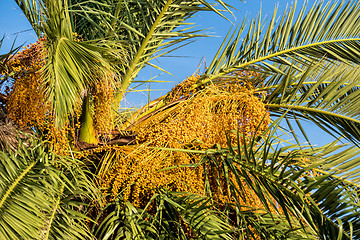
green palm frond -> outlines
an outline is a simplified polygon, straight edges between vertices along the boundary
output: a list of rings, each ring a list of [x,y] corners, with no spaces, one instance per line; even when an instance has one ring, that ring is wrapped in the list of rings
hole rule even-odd
[[[106,38],[89,40],[80,42],[74,38],[73,34],[75,29],[73,30],[67,1],[60,0],[52,1],[51,4],[40,1],[34,1],[31,3],[25,0],[17,2],[22,10],[29,19],[33,26],[33,28],[39,32],[39,37],[43,35],[46,39],[45,44],[46,54],[45,65],[42,71],[42,86],[47,100],[51,103],[55,118],[56,125],[61,127],[66,118],[73,115],[76,108],[82,101],[81,94],[88,90],[98,81],[107,76],[111,75],[115,77],[115,73],[127,64],[127,51],[126,53],[123,41],[114,41]],[[31,22],[32,16],[26,13],[38,14],[41,21]],[[120,61],[122,65],[118,68]]]
[[[227,211],[236,213],[239,229],[246,229],[238,234],[244,237],[251,236],[254,232],[263,239],[282,236],[287,238],[291,236],[296,239],[333,239],[339,237],[349,240],[351,235],[358,237],[360,233],[359,228],[358,194],[360,189],[358,185],[359,165],[358,157],[354,158],[358,153],[356,149],[347,149],[335,154],[333,153],[340,148],[333,143],[321,148],[300,148],[295,145],[277,148],[271,134],[259,143],[253,139],[249,143],[245,141],[237,146],[215,151],[208,151],[204,160],[217,167],[225,178],[232,196],[236,202],[233,207],[229,206]],[[246,199],[245,196],[249,197],[248,187],[251,189],[251,196],[259,200],[263,206],[255,207],[247,206],[247,203],[240,205],[240,199]],[[235,178],[228,178],[232,173]],[[236,209],[245,209],[240,212]],[[251,226],[252,230],[247,227]]]
[[[133,14],[127,13],[131,8],[123,6],[125,13],[119,19],[136,28],[141,35],[135,33],[128,30],[120,36],[127,36],[127,39],[132,43],[134,55],[132,62],[127,71],[122,82],[122,84],[117,95],[117,103],[120,101],[125,91],[141,69],[146,64],[150,61],[156,58],[164,55],[178,48],[183,42],[194,37],[205,36],[193,30],[193,27],[187,27],[188,23],[184,22],[198,11],[209,10],[218,11],[209,4],[205,4],[205,1],[199,1],[207,7],[199,7],[200,3],[192,1],[176,1],[168,0],[166,1],[155,1],[148,5],[141,6],[141,9],[136,8],[131,13]],[[140,23],[134,22],[135,19],[140,19]],[[135,18],[138,14],[147,18],[141,17]],[[142,26],[145,25],[145,27],[139,28],[136,26]],[[134,15],[134,11],[137,13]],[[149,6],[151,10],[149,11]]]
[[[252,20],[250,25],[246,32],[246,27],[245,20],[233,33],[229,33],[206,72],[197,85],[198,86],[237,70],[248,69],[257,66],[264,70],[268,74],[277,74],[282,72],[278,65],[285,65],[290,66],[299,63],[307,65],[313,61],[318,61],[321,59],[326,59],[330,61],[339,61],[349,63],[359,63],[360,52],[358,50],[360,42],[360,27],[357,21],[359,14],[360,3],[357,1],[326,2],[320,1],[307,10],[307,3],[303,6],[298,14],[296,12],[296,2],[282,15],[279,21],[276,20],[276,8],[273,16],[270,21],[265,24],[261,18],[261,12],[256,19]]]
[[[0,173],[1,177],[0,186],[0,235],[5,239],[92,239],[86,226],[86,216],[84,215],[87,202],[94,198],[96,192],[94,187],[87,175],[89,174],[82,164],[77,160],[65,157],[59,157],[54,154],[48,152],[43,142],[33,141],[31,146],[25,146],[22,142],[16,152],[0,152],[1,169]]]
[[[105,219],[103,220],[97,228],[94,228],[95,234],[101,240],[125,238],[132,239],[160,239],[164,238],[179,239],[188,239],[189,235],[200,239],[232,239],[231,234],[235,230],[225,221],[225,216],[221,216],[221,213],[213,210],[208,198],[199,195],[187,193],[179,193],[169,192],[160,189],[152,197],[149,201],[148,206],[144,209],[138,209],[128,202],[122,202],[119,198],[112,204],[108,208],[112,209]],[[151,213],[147,208],[151,205],[156,211]],[[104,212],[110,210],[104,208]]]
[[[164,220],[160,218],[156,220],[159,222],[166,220],[178,226],[180,222],[183,222],[190,228],[192,233],[199,239],[232,239],[231,233],[235,230],[229,225],[225,219],[225,216],[216,211],[210,203],[210,199],[200,195],[185,193],[165,193],[167,192],[160,194],[160,199],[158,199],[159,207],[163,213],[157,212],[158,216],[162,216]],[[179,220],[174,216],[180,216]],[[167,230],[170,231],[171,227]],[[184,226],[179,226],[180,228]]]
[[[103,47],[101,43],[93,44],[89,44],[85,42],[78,43],[71,39],[64,37],[57,41],[51,42],[47,45],[48,57],[45,67],[43,69],[43,88],[48,100],[51,102],[55,115],[55,122],[58,126],[62,126],[63,122],[69,115],[73,116],[75,110],[82,101],[81,94],[102,79],[110,75],[112,67],[110,62],[103,58],[102,53],[110,55],[112,50],[108,47]]]
[[[313,200],[319,207],[326,218],[330,220],[327,224],[327,228],[320,229],[320,233],[331,236],[335,225],[339,232],[344,230],[343,235],[345,239],[352,239],[352,236],[359,236],[360,232],[359,228],[360,224],[359,218],[360,214],[358,207],[359,200],[358,195],[360,190],[359,179],[359,172],[358,168],[359,164],[359,150],[355,147],[346,147],[337,145],[337,140],[323,147],[309,151],[310,155],[309,160],[311,163],[313,178],[307,178],[300,184],[306,193],[310,193]],[[318,221],[322,221],[320,216],[316,216]],[[307,166],[309,163],[305,163]]]
[[[329,64],[325,66],[320,63],[309,66],[307,70],[302,72],[290,67],[285,70],[286,75],[276,75],[277,80],[271,79],[272,83],[267,86],[258,88],[259,91],[264,90],[268,94],[265,99],[265,104],[274,116],[281,115],[285,113],[288,118],[296,119],[301,129],[301,119],[310,120],[322,129],[330,134],[343,136],[355,143],[359,143],[360,137],[360,116],[358,111],[359,107],[359,87],[358,80],[360,72],[358,67],[350,67],[345,64]]]
[[[178,48],[188,40],[196,37],[205,36],[198,31],[193,29],[192,23],[184,22],[197,12],[202,11],[214,11],[223,16],[221,12],[214,5],[203,0],[199,1],[165,0],[138,1],[134,0],[130,1],[112,1],[108,0],[98,1],[92,1],[75,0],[71,1],[70,12],[72,16],[74,28],[77,32],[86,38],[90,39],[102,37],[107,37],[128,42],[131,47],[130,53],[132,60],[130,65],[126,67],[126,71],[121,82],[121,86],[117,94],[117,106],[131,82],[145,65],[149,64],[159,69],[159,67],[149,63],[151,60],[164,55]],[[220,4],[226,11],[229,11],[229,5],[220,0],[215,1]]]
[[[122,203],[119,199],[112,203],[107,206],[100,214],[99,218],[105,213],[106,218],[102,220],[99,226],[94,225],[93,231],[95,236],[100,240],[119,239],[123,238],[134,239],[143,239],[147,236],[155,235],[156,229],[148,222],[143,218],[141,212],[129,202]],[[106,214],[106,211],[109,211],[109,214]]]

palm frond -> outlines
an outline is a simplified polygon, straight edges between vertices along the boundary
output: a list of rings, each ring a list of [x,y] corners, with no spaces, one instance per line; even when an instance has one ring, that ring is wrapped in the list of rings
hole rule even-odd
[[[152,2],[148,5],[141,6],[141,9],[135,9],[136,14],[134,16],[134,9],[130,14],[129,10],[132,9],[128,6],[123,6],[123,9],[126,10],[122,17],[121,21],[127,21],[127,24],[135,27],[144,25],[147,27],[137,28],[139,33],[140,31],[143,36],[134,33],[128,30],[120,36],[128,36],[128,40],[132,43],[134,55],[132,62],[127,71],[122,82],[122,84],[117,95],[117,102],[119,102],[127,88],[143,66],[153,59],[168,53],[178,48],[178,44],[195,37],[204,36],[192,30],[192,27],[186,27],[187,23],[183,22],[199,11],[208,10],[218,11],[208,3],[205,7],[200,8],[198,2],[190,1],[175,1],[169,0],[160,2],[156,1]],[[140,23],[134,22],[134,19],[140,19]],[[140,14],[144,17],[135,17]],[[151,11],[146,10],[150,7]],[[204,4],[206,1],[200,1]]]
[[[358,67],[350,67],[344,64],[329,64],[325,66],[320,63],[309,66],[307,70],[302,72],[290,67],[284,71],[287,75],[277,75],[278,80],[269,79],[274,83],[259,89],[268,92],[265,102],[270,111],[275,116],[285,113],[288,118],[292,118],[296,120],[309,120],[313,122],[322,129],[334,136],[338,135],[343,136],[357,144],[359,143],[360,137],[360,117],[357,110],[359,107],[359,90],[358,80],[360,72]],[[301,121],[297,121],[296,123],[301,127]]]
[[[236,146],[230,146],[226,149],[220,149],[215,152],[206,152],[205,161],[216,164],[225,178],[232,196],[235,200],[235,205],[229,204],[228,212],[236,213],[237,218],[232,220],[240,224],[239,229],[248,229],[238,234],[244,236],[250,236],[254,234],[264,239],[282,236],[287,237],[291,235],[296,239],[300,239],[305,236],[311,239],[333,239],[337,237],[344,239],[350,239],[351,234],[355,237],[359,235],[358,187],[357,182],[359,171],[357,167],[359,163],[358,158],[353,158],[358,154],[356,150],[346,149],[337,154],[332,154],[340,148],[334,143],[327,146],[318,148],[300,149],[295,145],[277,148],[270,135],[259,142],[251,139],[249,143],[245,141]],[[261,202],[257,209],[247,203],[240,204],[244,199],[249,198],[249,189],[251,189],[250,198]],[[346,173],[337,175],[339,169]],[[233,178],[226,177],[232,174]]]
[[[193,38],[204,36],[198,30],[194,30],[192,24],[184,22],[197,12],[202,11],[213,11],[223,16],[220,10],[213,5],[204,0],[199,1],[165,0],[157,1],[153,0],[149,1],[114,1],[88,1],[79,0],[71,2],[70,11],[73,21],[74,29],[85,38],[92,39],[102,37],[107,37],[128,42],[131,47],[130,53],[132,57],[131,64],[127,67],[119,89],[117,95],[117,106],[131,82],[142,68],[152,60],[158,57],[166,54],[179,48],[181,44],[186,45],[186,41]],[[229,11],[229,5],[224,3],[224,1],[216,0],[226,11]]]
[[[237,70],[248,69],[257,66],[264,70],[268,74],[276,74],[281,72],[277,65],[285,65],[290,66],[298,63],[307,64],[322,59],[326,59],[330,61],[339,61],[349,63],[359,63],[359,58],[360,28],[356,23],[359,18],[359,14],[360,3],[357,1],[325,2],[321,1],[314,4],[308,11],[306,2],[296,17],[296,2],[287,9],[278,22],[276,15],[277,9],[275,9],[274,14],[270,21],[265,24],[261,18],[261,12],[256,19],[252,20],[246,33],[245,20],[231,35],[230,32],[201,80],[195,87],[203,84]]]
[[[108,206],[113,208],[107,216],[98,227],[94,228],[95,236],[102,240],[121,238],[125,237],[134,239],[155,238],[188,239],[188,237],[195,237],[199,239],[232,239],[231,234],[234,230],[225,220],[224,216],[221,217],[220,213],[212,209],[209,199],[203,196],[187,193],[179,193],[169,192],[159,189],[151,198],[145,209],[138,209],[128,202],[122,202],[120,197],[112,204]],[[155,213],[148,209],[151,204],[151,209],[155,209]],[[104,208],[104,212],[109,210]]]
[[[25,1],[18,2],[22,10],[29,19],[35,29],[41,33],[39,35],[45,37],[46,63],[42,71],[42,86],[47,100],[50,104],[54,113],[56,125],[61,127],[69,116],[73,116],[76,108],[82,102],[81,93],[87,90],[103,77],[112,75],[122,68],[115,67],[121,62],[121,67],[126,66],[127,62],[126,58],[127,54],[124,50],[124,45],[122,41],[114,41],[104,38],[92,39],[80,42],[75,39],[67,1],[59,0],[53,1],[51,4],[40,1]],[[38,21],[31,22],[33,18],[32,14],[39,14],[35,16],[42,19]]]
[[[52,108],[55,115],[55,123],[61,127],[68,116],[74,116],[74,112],[82,101],[81,93],[87,90],[96,83],[97,80],[110,74],[111,65],[108,61],[104,59],[101,53],[110,51],[110,48],[83,43],[76,42],[72,39],[63,37],[57,41],[51,42],[47,45],[48,57],[46,64],[43,69],[43,87],[47,98],[52,104]]]
[[[141,212],[129,202],[122,203],[118,198],[116,201],[110,204],[100,213],[99,217],[105,214],[106,218],[102,220],[99,226],[94,226],[93,231],[95,236],[99,239],[104,240],[120,238],[143,239],[147,236],[151,235],[150,236],[156,232],[156,229],[143,219]],[[110,210],[110,214],[106,214],[106,210]]]
[[[51,153],[47,153],[48,149],[43,144],[45,143],[34,140],[30,146],[25,146],[22,142],[16,152],[8,151],[0,151],[1,170],[0,193],[0,207],[1,211],[0,222],[0,233],[3,239],[89,239],[92,238],[87,229],[85,212],[87,201],[94,199],[95,189],[87,177],[88,172],[78,161],[70,158],[62,157],[61,158]]]

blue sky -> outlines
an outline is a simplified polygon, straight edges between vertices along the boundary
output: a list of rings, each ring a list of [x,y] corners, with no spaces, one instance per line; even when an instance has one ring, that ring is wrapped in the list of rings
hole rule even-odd
[[[200,13],[191,20],[200,28],[211,28],[204,32],[217,37],[203,38],[199,39],[195,42],[171,54],[172,55],[181,57],[166,57],[160,58],[154,63],[172,73],[175,77],[165,74],[158,77],[158,80],[172,81],[169,83],[164,83],[151,86],[151,89],[162,89],[164,90],[151,92],[151,98],[159,96],[170,90],[175,84],[180,82],[188,76],[192,75],[203,58],[209,64],[215,54],[223,39],[232,25],[241,22],[247,15],[249,20],[257,15],[261,7],[263,19],[270,18],[276,5],[279,7],[278,11],[278,15],[282,14],[290,1],[282,0],[268,0],[264,1],[254,0],[244,3],[239,0],[228,0],[227,2],[233,5],[236,9],[234,12],[235,17],[228,15],[230,22],[213,13]],[[16,45],[24,44],[26,45],[37,41],[34,31],[28,31],[32,28],[13,0],[0,0],[0,8],[2,13],[0,16],[0,35],[5,35],[5,42],[0,50],[0,54],[6,52],[10,48],[16,36]],[[148,98],[144,93],[138,93],[128,97],[126,102],[122,103],[127,107],[138,107],[146,102]],[[160,73],[155,69],[145,68],[136,79],[141,80],[146,80]],[[320,134],[310,134],[315,143],[323,144],[329,142],[328,137]],[[317,129],[313,125],[307,124],[304,126],[312,131]],[[303,0],[298,1],[298,10],[303,4]],[[309,5],[313,4],[315,0],[309,0]],[[141,87],[142,90],[147,87]]]
[[[0,37],[5,35],[6,39],[0,51],[2,53],[6,52],[11,46],[11,45],[17,35],[17,40],[15,44],[20,45],[24,43],[28,44],[36,41],[37,39],[35,33],[32,31],[28,31],[26,30],[32,29],[26,18],[22,14],[15,1],[11,0],[0,0],[0,12],[1,10],[0,19]],[[15,34],[22,31],[26,31],[26,32]]]

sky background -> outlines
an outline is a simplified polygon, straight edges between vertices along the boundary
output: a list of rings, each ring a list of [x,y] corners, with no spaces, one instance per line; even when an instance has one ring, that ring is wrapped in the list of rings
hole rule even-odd
[[[230,22],[215,14],[210,12],[199,13],[189,21],[196,23],[198,29],[210,28],[204,32],[215,37],[201,38],[193,43],[170,54],[172,57],[162,57],[153,62],[174,75],[162,74],[156,78],[159,80],[170,81],[169,83],[153,84],[150,87],[153,90],[161,89],[160,90],[151,92],[151,100],[169,91],[175,85],[194,73],[204,58],[208,66],[212,59],[232,25],[236,25],[247,16],[248,22],[258,14],[261,8],[262,19],[267,19],[271,18],[275,7],[278,6],[278,16],[282,15],[290,1],[282,0],[268,0],[264,1],[254,0],[250,0],[246,3],[236,0],[227,0],[226,2],[237,8],[233,10],[234,16],[226,15],[232,21]],[[0,24],[0,35],[5,36],[4,42],[0,49],[0,53],[6,53],[11,47],[14,41],[16,46],[24,44],[25,46],[36,41],[37,38],[26,18],[13,0],[0,0]],[[142,92],[129,95],[123,103],[124,107],[139,107],[148,101],[148,92]],[[318,129],[312,123],[303,125],[311,132],[310,137],[313,144],[323,145],[331,141],[330,137],[320,133]],[[136,80],[147,80],[158,75],[160,72],[152,68],[144,68],[138,76]],[[299,0],[296,8],[299,10],[305,1]],[[316,1],[310,0],[308,2],[309,7]],[[143,86],[138,89],[146,90],[149,86]]]

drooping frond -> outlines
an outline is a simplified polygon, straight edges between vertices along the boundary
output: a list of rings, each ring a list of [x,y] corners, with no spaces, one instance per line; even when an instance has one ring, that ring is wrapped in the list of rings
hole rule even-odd
[[[325,67],[320,63],[311,65],[305,72],[301,72],[291,67],[285,70],[286,75],[276,75],[280,77],[277,80],[271,79],[274,84],[259,88],[259,91],[264,90],[268,94],[265,100],[266,105],[274,115],[286,113],[287,118],[298,120],[303,119],[310,120],[330,134],[343,136],[357,144],[360,142],[360,116],[357,109],[359,109],[359,96],[360,90],[358,81],[360,72],[358,67],[350,67],[344,64],[329,64]],[[301,122],[297,121],[300,125],[301,129]]]
[[[55,117],[56,125],[61,126],[67,117],[74,116],[75,110],[79,108],[79,105],[82,101],[82,94],[87,91],[89,87],[96,84],[96,79],[110,74],[111,65],[103,58],[99,52],[110,50],[106,48],[90,45],[86,43],[78,43],[70,39],[64,37],[59,39],[58,41],[52,42],[46,47],[48,52],[47,60],[43,70],[43,86],[46,98],[51,102]]]
[[[21,141],[27,141],[25,140],[29,137],[28,134],[30,135],[29,130],[27,134],[22,132],[21,133],[19,127],[14,124],[13,122],[8,119],[7,120],[6,113],[5,115],[1,109],[0,111],[0,151],[4,151],[7,149],[11,149],[9,150],[15,151],[19,144],[19,139],[23,140]],[[24,131],[26,129],[21,129],[22,130]]]

